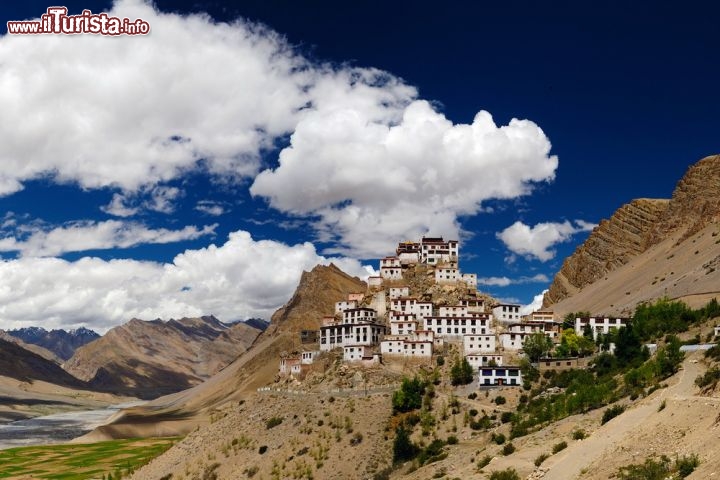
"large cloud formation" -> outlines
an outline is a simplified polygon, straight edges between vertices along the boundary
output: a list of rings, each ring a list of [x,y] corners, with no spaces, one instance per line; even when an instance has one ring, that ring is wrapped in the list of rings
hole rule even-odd
[[[544,132],[532,121],[513,119],[506,125],[497,125],[488,112],[480,111],[471,124],[455,124],[402,80],[377,69],[319,64],[302,56],[277,32],[248,22],[218,23],[206,16],[160,13],[146,0],[117,0],[109,15],[147,20],[153,29],[149,36],[107,38],[94,35],[1,36],[0,44],[0,195],[12,195],[33,179],[76,184],[85,189],[110,188],[114,195],[104,212],[129,219],[143,210],[171,213],[183,192],[167,185],[197,171],[240,186],[251,184],[251,194],[267,200],[271,207],[312,225],[319,239],[335,245],[322,254],[339,254],[370,259],[386,253],[400,239],[427,234],[461,235],[460,216],[476,214],[488,199],[509,199],[530,193],[535,183],[553,180],[558,163]],[[187,227],[177,230],[150,229],[130,221],[74,224],[34,232],[28,237],[3,239],[2,250],[20,252],[22,259],[0,261],[0,319],[14,326],[41,321],[50,327],[86,322],[103,327],[134,316],[147,317],[215,313],[225,319],[268,314],[288,298],[302,270],[329,261],[310,244],[289,246],[278,242],[255,242],[244,232],[233,234],[225,245],[182,253],[170,264],[122,260],[34,258],[84,248],[108,248],[132,245],[135,232],[140,242],[164,242],[210,235],[214,227]],[[198,204],[198,210],[210,215],[222,214],[222,205]],[[364,271],[356,260],[337,260],[356,274]],[[278,141],[289,136],[290,142],[274,163]]]
[[[90,326],[102,332],[133,317],[148,319],[193,316],[212,313],[224,320],[258,317],[267,318],[292,295],[302,271],[312,269],[315,265],[333,262],[349,274],[366,277],[372,272],[354,260],[343,258],[327,258],[318,254],[311,243],[291,245],[269,240],[255,241],[248,232],[240,231],[231,234],[224,244],[181,253],[169,264],[124,259],[107,261],[97,258],[87,257],[72,262],[57,258],[26,257],[14,260],[0,261],[0,315],[5,329],[41,324],[47,328]]]
[[[497,127],[488,112],[480,111],[471,125],[455,125],[425,101],[416,100],[399,110],[397,122],[372,121],[390,108],[376,103],[370,113],[347,107],[311,112],[300,122],[292,136],[290,146],[280,153],[280,166],[274,170],[265,170],[255,180],[250,192],[269,198],[273,207],[292,214],[317,216],[316,228],[328,238],[346,246],[335,250],[366,258],[387,250],[398,238],[416,238],[427,232],[457,237],[460,232],[458,216],[476,214],[485,200],[514,198],[529,193],[533,182],[553,180],[558,158],[549,154],[551,144],[540,128],[531,121],[514,119],[506,126]]]
[[[271,30],[239,20],[231,24],[216,23],[206,16],[163,14],[141,0],[117,0],[110,15],[148,20],[153,30],[150,36],[111,38],[89,35],[4,36],[0,41],[0,122],[7,127],[0,132],[0,195],[19,191],[27,180],[49,176],[55,181],[76,183],[85,188],[113,187],[123,190],[104,211],[126,217],[137,212],[125,199],[198,169],[233,180],[255,178],[251,193],[265,198],[278,210],[312,220],[320,239],[338,244],[337,250],[369,258],[383,253],[398,239],[429,233],[460,234],[459,216],[477,213],[484,200],[514,198],[531,192],[533,183],[553,180],[558,158],[549,154],[551,146],[543,131],[531,121],[514,119],[504,126],[495,125],[489,112],[479,111],[471,125],[454,124],[428,102],[417,98],[417,90],[388,73],[370,68],[337,67],[311,62],[292,49],[283,37]],[[262,153],[272,151],[276,139],[291,134],[291,144],[281,152],[278,168],[262,170]]]

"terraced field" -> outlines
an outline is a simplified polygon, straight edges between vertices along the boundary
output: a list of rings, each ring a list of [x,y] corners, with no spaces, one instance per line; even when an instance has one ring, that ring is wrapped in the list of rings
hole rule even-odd
[[[89,444],[71,444],[14,448],[0,451],[0,478],[71,480],[118,478],[145,464],[171,447],[179,438],[163,438],[118,440]]]

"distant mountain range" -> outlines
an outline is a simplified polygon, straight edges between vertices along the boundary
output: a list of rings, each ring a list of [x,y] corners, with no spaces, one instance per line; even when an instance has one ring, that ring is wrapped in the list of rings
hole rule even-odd
[[[92,330],[82,327],[77,329],[66,331],[62,329],[55,329],[48,331],[41,327],[30,327],[6,331],[6,333],[21,340],[27,344],[36,345],[44,348],[55,354],[59,358],[64,361],[70,359],[77,349],[101,337],[100,335]]]
[[[221,322],[213,316],[164,321],[159,319],[150,321],[134,319],[110,330],[102,337],[78,349],[63,366],[68,372],[88,383],[92,389],[142,398],[152,398],[186,389],[198,384],[224,368],[250,347],[261,331],[249,323],[239,322],[229,325]]]

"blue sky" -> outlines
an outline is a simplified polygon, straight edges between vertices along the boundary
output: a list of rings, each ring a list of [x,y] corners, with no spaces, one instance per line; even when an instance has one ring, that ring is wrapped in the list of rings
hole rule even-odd
[[[130,318],[165,318],[213,313],[223,320],[266,317],[289,298],[302,270],[333,261],[351,273],[365,276],[378,257],[392,252],[394,243],[426,233],[461,238],[461,270],[478,274],[483,292],[527,304],[547,286],[565,258],[587,237],[590,228],[635,197],[667,197],[690,164],[717,151],[719,43],[714,22],[720,12],[712,2],[503,2],[371,2],[209,1],[86,1],[65,2],[71,15],[86,9],[150,22],[151,34],[134,37],[6,35],[5,21],[39,18],[50,4],[34,1],[0,6],[0,122],[0,329],[34,325],[71,328],[83,325],[103,331]]]

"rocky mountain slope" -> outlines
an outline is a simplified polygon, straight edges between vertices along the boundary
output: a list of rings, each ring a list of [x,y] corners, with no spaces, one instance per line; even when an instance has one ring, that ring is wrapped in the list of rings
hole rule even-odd
[[[154,398],[189,388],[212,376],[233,361],[255,341],[260,331],[241,322],[228,327],[213,316],[197,318],[185,318],[165,322],[161,320],[145,321],[134,319],[123,325],[112,329],[99,339],[77,350],[73,356],[64,366],[67,371],[84,380],[94,389],[146,398]]]
[[[59,365],[63,364],[63,360],[56,355],[56,354],[45,348],[37,345],[26,343],[22,340],[0,329],[0,339],[13,343],[46,359]]]
[[[609,220],[604,220],[595,228],[586,242],[578,248],[572,256],[566,259],[545,296],[543,306],[552,308],[559,313],[589,309],[596,313],[628,313],[640,302],[664,296],[702,302],[708,296],[720,291],[715,265],[720,261],[720,239],[717,235],[720,228],[720,154],[704,159],[692,166],[680,181],[670,200],[644,199],[635,200],[619,209]]]
[[[36,345],[52,352],[58,357],[63,360],[68,360],[78,348],[100,338],[100,335],[93,331],[84,327],[67,331],[60,329],[55,329],[48,331],[40,327],[30,327],[6,331],[8,334],[21,340],[27,344]]]
[[[190,389],[157,399],[147,405],[126,410],[111,424],[98,429],[87,439],[100,439],[164,435],[185,435],[199,425],[207,423],[216,410],[229,402],[243,400],[258,388],[270,384],[277,375],[280,354],[297,348],[299,344],[298,331],[303,328],[318,328],[321,317],[334,313],[334,305],[338,298],[344,298],[348,293],[366,290],[366,284],[355,277],[351,277],[333,265],[326,266],[318,265],[312,271],[303,273],[297,288],[290,300],[273,315],[270,326],[260,335],[252,346],[232,363],[208,380]]]
[[[126,402],[131,399],[91,391],[86,383],[65,372],[56,361],[46,358],[46,356],[55,357],[52,353],[34,345],[29,346],[41,351],[42,355],[22,347],[22,341],[8,335],[9,340],[0,337],[0,423],[7,422],[56,413],[78,410],[99,409],[114,404]]]
[[[285,332],[297,333],[303,329],[319,329],[322,316],[334,314],[334,305],[338,300],[346,298],[347,294],[353,292],[365,292],[368,286],[356,277],[351,277],[332,263],[328,266],[319,265],[309,272],[303,272],[298,286],[294,294],[288,302],[272,315],[268,333]]]
[[[76,388],[88,387],[85,383],[62,369],[58,364],[24,348],[15,343],[0,339],[0,376],[8,377],[27,382],[31,382],[36,380],[54,383],[58,385]]]

